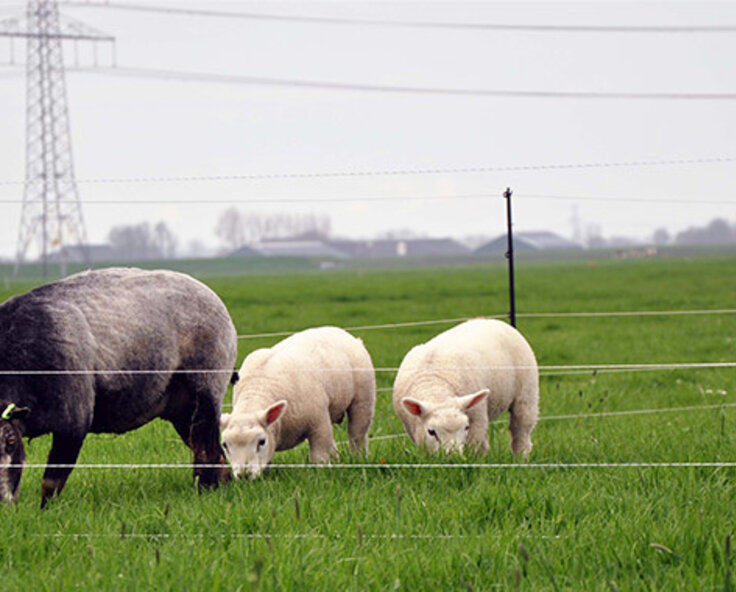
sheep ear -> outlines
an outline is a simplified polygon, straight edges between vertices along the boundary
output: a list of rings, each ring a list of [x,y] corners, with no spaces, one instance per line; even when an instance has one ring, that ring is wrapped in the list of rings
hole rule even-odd
[[[231,414],[227,413],[223,413],[220,417],[220,426],[221,430],[227,428],[229,421],[231,417]]]
[[[24,419],[30,413],[30,409],[27,407],[18,407],[15,403],[10,403],[5,408],[0,415],[1,418],[7,421],[17,420]]]
[[[278,420],[286,409],[288,405],[287,400],[281,400],[268,408],[265,413],[265,418],[266,426],[270,425]]]
[[[425,404],[413,398],[407,397],[401,399],[401,403],[407,411],[411,414],[415,416],[420,417],[427,414],[428,410]]]
[[[471,408],[480,403],[487,398],[490,392],[489,388],[485,388],[475,393],[459,397],[458,402],[459,408],[462,410],[466,410]]]

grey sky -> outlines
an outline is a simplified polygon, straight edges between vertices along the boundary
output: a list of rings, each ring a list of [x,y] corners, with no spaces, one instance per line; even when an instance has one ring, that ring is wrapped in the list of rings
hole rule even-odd
[[[463,173],[246,179],[234,181],[83,182],[92,179],[135,179],[481,168],[491,169],[545,165],[736,158],[736,99],[544,98],[465,96],[338,90],[236,83],[187,82],[140,77],[127,71],[136,68],[291,80],[421,88],[608,93],[736,93],[736,32],[644,33],[510,31],[372,26],[189,16],[63,5],[62,12],[117,37],[118,75],[99,71],[69,72],[67,82],[76,172],[82,201],[197,200],[201,204],[83,203],[90,241],[103,242],[112,224],[166,221],[184,244],[195,237],[214,246],[216,217],[229,205],[207,201],[289,199],[288,203],[241,203],[241,211],[273,212],[288,211],[330,214],[335,235],[361,237],[403,227],[433,236],[497,235],[503,231],[503,189],[510,185],[515,191],[515,219],[518,230],[550,229],[571,237],[575,207],[582,231],[596,223],[605,235],[648,236],[658,226],[675,232],[720,216],[736,223],[736,161],[681,165],[515,170]],[[736,3],[512,2],[140,2],[136,4],[280,14],[410,21],[558,25],[736,26]],[[24,172],[25,87],[22,67],[0,66],[0,200],[21,199]],[[21,205],[0,202],[0,256],[14,254]],[[2,2],[0,18],[23,12],[23,3]],[[8,61],[10,42],[0,38],[0,61]],[[24,61],[24,43],[14,42],[17,61]],[[90,64],[90,51],[79,46],[83,64]],[[99,48],[100,63],[108,63],[107,50]],[[444,199],[401,199],[422,196],[448,196]]]

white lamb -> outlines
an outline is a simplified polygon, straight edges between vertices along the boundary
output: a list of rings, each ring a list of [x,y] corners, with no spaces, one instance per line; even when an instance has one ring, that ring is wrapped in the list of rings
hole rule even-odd
[[[332,424],[341,422],[346,412],[349,419],[348,431],[350,451],[368,450],[367,434],[374,414],[375,402],[375,374],[371,359],[361,340],[336,327],[320,327],[306,330],[291,336],[272,347],[256,350],[246,357],[239,372],[240,378],[234,388],[232,413],[221,415],[223,445],[236,477],[245,471],[255,479],[271,461],[275,452],[292,448],[305,439],[309,440],[310,462],[325,463],[337,455]]]
[[[510,413],[511,447],[515,456],[521,452],[526,459],[532,448],[531,433],[538,419],[538,369],[533,351],[522,335],[507,323],[498,320],[474,319],[465,322],[438,335],[427,342],[411,349],[402,361],[394,384],[393,399],[394,408],[414,443],[427,446],[434,453],[441,447],[447,451],[462,452],[466,444],[484,454],[489,448],[487,431],[489,422],[508,409]]]

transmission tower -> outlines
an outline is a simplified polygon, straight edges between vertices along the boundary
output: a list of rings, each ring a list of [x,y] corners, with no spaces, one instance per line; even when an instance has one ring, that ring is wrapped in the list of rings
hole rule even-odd
[[[114,42],[114,38],[72,19],[60,16],[56,0],[28,0],[25,20],[11,19],[0,22],[0,36],[25,38],[27,42],[26,75],[26,170],[23,202],[14,275],[18,272],[25,259],[29,246],[34,240],[39,242],[44,277],[48,275],[48,263],[53,252],[58,258],[61,276],[65,275],[69,247],[78,246],[89,264],[86,232],[74,174],[62,41]]]

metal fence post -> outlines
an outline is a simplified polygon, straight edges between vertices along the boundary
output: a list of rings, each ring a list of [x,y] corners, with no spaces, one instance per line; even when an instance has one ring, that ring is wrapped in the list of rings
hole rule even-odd
[[[512,203],[511,199],[513,191],[508,187],[502,195],[506,199],[507,211],[507,248],[506,257],[508,261],[509,287],[509,297],[510,301],[509,318],[512,326],[516,327],[515,285],[514,280],[514,259],[513,242],[512,219]]]

